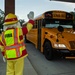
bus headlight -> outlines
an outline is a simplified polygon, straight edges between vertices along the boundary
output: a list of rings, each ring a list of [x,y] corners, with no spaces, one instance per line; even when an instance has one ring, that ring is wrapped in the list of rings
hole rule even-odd
[[[63,44],[54,44],[54,47],[59,48],[65,48],[67,47]]]

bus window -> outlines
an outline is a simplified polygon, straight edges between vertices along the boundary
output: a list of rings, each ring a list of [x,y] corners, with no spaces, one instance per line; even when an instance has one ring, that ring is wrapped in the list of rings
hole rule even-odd
[[[45,27],[48,28],[56,28],[60,25],[58,24],[46,24]]]
[[[34,23],[33,28],[37,28],[38,22],[37,24],[37,19]]]

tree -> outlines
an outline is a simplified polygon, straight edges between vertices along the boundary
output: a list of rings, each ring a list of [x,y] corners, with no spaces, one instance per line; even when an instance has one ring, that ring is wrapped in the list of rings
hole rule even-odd
[[[3,30],[3,26],[5,14],[0,8],[0,34]]]

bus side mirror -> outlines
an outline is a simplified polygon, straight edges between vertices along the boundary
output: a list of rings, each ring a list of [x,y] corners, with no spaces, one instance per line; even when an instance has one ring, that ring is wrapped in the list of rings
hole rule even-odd
[[[59,27],[57,28],[59,32],[63,32],[64,30],[65,29],[61,26],[57,26]]]
[[[63,30],[64,32],[64,28],[62,26],[58,26],[58,28],[57,28],[59,32],[62,32],[60,33],[57,33],[57,37],[56,42],[59,42],[58,35],[60,34],[62,37],[63,39],[64,37],[62,34]]]

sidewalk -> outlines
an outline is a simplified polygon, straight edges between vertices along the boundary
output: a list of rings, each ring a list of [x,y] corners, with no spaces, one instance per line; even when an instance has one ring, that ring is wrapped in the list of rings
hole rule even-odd
[[[33,67],[27,57],[25,59],[24,71],[24,75],[38,75]],[[1,52],[0,53],[0,75],[6,75],[6,62],[3,62]]]

